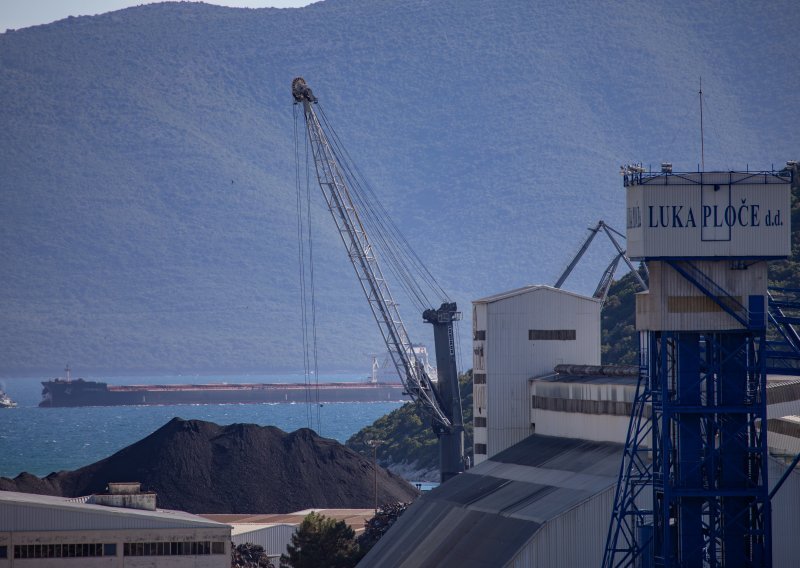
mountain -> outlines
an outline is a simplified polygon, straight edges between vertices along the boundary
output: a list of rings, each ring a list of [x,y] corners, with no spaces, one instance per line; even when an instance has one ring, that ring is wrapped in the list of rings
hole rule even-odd
[[[553,283],[592,224],[601,218],[620,230],[624,227],[624,199],[618,165],[637,160],[657,168],[661,160],[673,161],[676,170],[695,170],[700,159],[698,87],[703,77],[706,169],[767,168],[798,157],[797,99],[800,77],[791,67],[798,58],[797,21],[790,0],[765,3],[754,10],[750,2],[545,2],[473,0],[330,0],[299,9],[234,9],[189,2],[146,5],[95,16],[74,18],[0,34],[0,374],[51,373],[69,361],[78,372],[286,371],[303,368],[298,256],[294,126],[299,126],[300,194],[306,193],[303,132],[289,93],[292,77],[304,75],[352,157],[391,216],[446,290],[468,315],[471,299],[530,283]],[[317,188],[311,182],[318,365],[323,369],[369,369],[367,353],[382,349],[381,341]],[[566,286],[590,293],[612,254],[600,247]],[[414,341],[430,342],[430,333],[407,299],[398,297]]]
[[[362,457],[333,440],[319,437],[312,430],[302,429],[288,434],[277,428],[245,424],[221,426],[205,421],[175,418],[152,434],[105,459],[77,470],[53,473],[42,479],[25,472],[13,479],[0,478],[0,490],[76,497],[104,492],[108,482],[139,480],[143,489],[156,492],[158,507],[198,513],[285,513],[312,508],[366,508],[374,506],[375,476],[372,460]],[[400,478],[383,469],[378,469],[377,478],[380,502],[410,501],[416,496],[416,490]]]

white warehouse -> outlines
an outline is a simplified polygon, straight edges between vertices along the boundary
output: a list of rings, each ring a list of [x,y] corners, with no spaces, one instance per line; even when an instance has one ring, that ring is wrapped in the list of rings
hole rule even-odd
[[[533,434],[529,388],[529,378],[550,373],[559,364],[600,365],[601,353],[600,300],[544,285],[532,285],[473,301],[474,449],[476,465]]]
[[[59,497],[0,491],[0,568],[88,568],[93,566],[126,568],[228,568],[230,563],[231,526],[183,512],[157,509],[153,510],[88,503],[86,498],[71,499]]]

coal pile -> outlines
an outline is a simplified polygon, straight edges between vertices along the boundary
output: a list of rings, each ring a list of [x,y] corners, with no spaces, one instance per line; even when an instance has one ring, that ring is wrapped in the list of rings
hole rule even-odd
[[[143,490],[156,492],[158,507],[198,513],[286,513],[312,508],[371,508],[374,503],[374,471],[372,462],[334,440],[321,437],[308,428],[287,433],[275,427],[244,424],[222,426],[209,422],[175,418],[152,434],[105,459],[77,470],[52,473],[43,479],[24,472],[14,479],[0,478],[0,490],[74,497],[104,492],[108,482],[140,481]],[[379,467],[377,472],[379,502],[409,501],[416,497],[417,491],[403,479]]]

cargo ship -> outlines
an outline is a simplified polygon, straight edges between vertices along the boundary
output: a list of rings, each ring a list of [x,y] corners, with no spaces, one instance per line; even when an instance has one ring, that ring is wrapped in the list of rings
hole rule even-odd
[[[40,407],[123,406],[144,405],[223,404],[294,403],[373,402],[401,402],[409,400],[402,383],[384,382],[345,382],[305,384],[301,383],[238,383],[139,385],[110,385],[105,382],[81,379],[71,380],[68,371],[66,379],[58,378],[42,382],[43,388]]]

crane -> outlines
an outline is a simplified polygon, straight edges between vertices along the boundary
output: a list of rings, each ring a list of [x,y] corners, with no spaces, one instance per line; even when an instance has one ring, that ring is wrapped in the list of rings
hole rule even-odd
[[[642,277],[632,264],[625,251],[614,237],[614,233],[622,238],[626,237],[600,219],[594,228],[589,228],[589,234],[573,258],[554,285],[555,288],[560,288],[577,265],[597,234],[602,230],[616,249],[617,253],[605,270],[592,297],[599,299],[603,305],[604,304],[616,270],[620,261],[624,261],[635,276],[642,290],[646,291],[648,287]],[[643,270],[647,270],[645,265]]]
[[[342,152],[335,137],[329,135],[315,108],[318,101],[302,76],[292,80],[292,93],[295,104],[302,105],[305,123],[318,183],[375,320],[406,391],[415,403],[429,415],[432,428],[439,439],[440,473],[442,483],[464,471],[465,462],[463,437],[464,429],[459,390],[454,329],[454,322],[462,318],[455,302],[444,301],[439,308],[429,307],[422,312],[422,319],[433,326],[438,380],[434,381],[427,373],[422,362],[417,357],[395,300],[391,292],[357,206],[358,199],[349,186],[352,171],[340,156]]]

